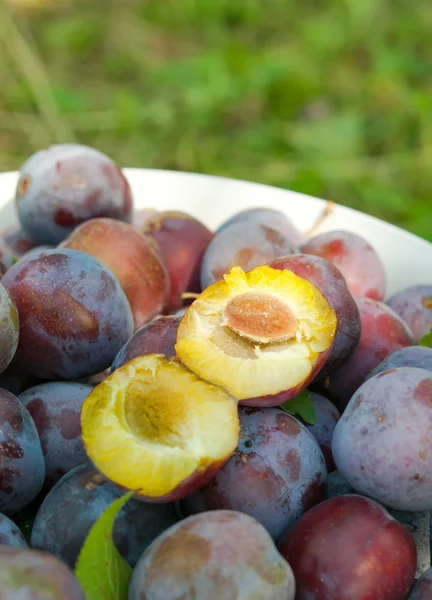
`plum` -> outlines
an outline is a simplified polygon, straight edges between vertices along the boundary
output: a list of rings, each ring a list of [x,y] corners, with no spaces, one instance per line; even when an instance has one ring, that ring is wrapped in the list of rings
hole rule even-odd
[[[202,223],[188,214],[180,211],[162,211],[151,217],[144,223],[141,232],[152,237],[156,241],[170,277],[171,285],[171,292],[168,304],[168,311],[172,312],[182,306],[182,293],[187,292],[200,292],[200,268],[203,255],[214,234]]]
[[[407,324],[410,328],[413,334],[416,343],[432,329],[432,284],[430,285],[418,285],[406,288],[395,294],[386,302]]]
[[[217,234],[224,229],[234,223],[243,222],[254,222],[274,229],[290,239],[294,244],[298,245],[304,241],[304,237],[284,212],[268,208],[254,208],[244,210],[236,213],[221,224],[215,233]]]
[[[115,358],[112,365],[112,371],[113,371],[134,358],[148,354],[163,354],[169,358],[175,356],[175,346],[177,331],[180,321],[180,317],[173,315],[157,317],[136,331],[129,341],[124,345]]]
[[[421,346],[407,346],[397,351],[393,352],[368,374],[368,379],[381,372],[400,367],[413,367],[420,368],[432,371],[432,348]]]
[[[423,573],[423,574],[415,583],[407,600],[430,600],[432,597],[432,567]]]
[[[87,454],[95,465],[107,478],[123,488],[135,491],[136,497],[153,502],[164,502],[177,500],[191,493],[211,479],[235,451],[239,437],[239,420],[236,400],[219,387],[202,381],[187,369],[174,358],[170,359],[160,354],[150,354],[135,358],[119,368],[93,390],[84,403],[81,416],[82,434]]]
[[[32,418],[27,410],[14,395],[4,389],[0,389],[0,512],[10,515],[22,509],[34,499],[42,487],[45,476],[45,465],[38,433]]]
[[[91,256],[79,251],[67,249],[56,249],[23,258],[6,272],[1,280],[16,304],[20,318],[20,338],[15,360],[31,374],[42,379],[77,379],[95,374],[109,367],[116,354],[133,333],[133,316],[127,299],[116,278],[102,263]]]
[[[0,232],[0,258],[3,253],[3,261],[7,268],[8,268],[21,257],[33,249],[37,246],[26,234],[20,226],[10,226]]]
[[[385,509],[373,500],[358,495],[348,495],[326,500],[303,515],[286,533],[279,546],[279,550],[293,568],[297,589],[296,600],[405,600],[414,579],[417,561],[415,544],[409,531],[389,515]]]
[[[249,600],[295,600],[295,582],[290,566],[278,553],[273,541],[262,525],[250,516],[235,511],[217,510],[190,517],[173,526],[155,540],[143,555],[135,568],[129,592],[129,600],[175,600],[190,598],[206,600]]]
[[[14,356],[18,346],[20,322],[16,306],[13,300],[5,287],[0,282],[0,374],[4,371],[11,362]]]
[[[204,255],[201,266],[201,286],[203,290],[213,283],[222,280],[224,275],[229,273],[233,267],[238,266],[245,271],[249,271],[276,258],[299,252],[297,246],[287,237],[278,231],[265,225],[252,221],[242,221],[232,224],[221,230],[210,243]]]
[[[2,600],[85,600],[84,592],[73,574],[66,565],[48,553],[22,549],[13,548],[6,546],[0,546],[0,587]]]
[[[65,474],[73,468],[88,461],[83,445],[81,434],[80,416],[82,404],[86,398],[93,390],[93,386],[70,382],[50,382],[33,387],[20,395],[19,399],[29,412],[33,419],[39,434],[46,467],[46,475],[44,487],[46,491],[50,488]]]
[[[149,240],[139,233],[132,225],[112,219],[99,218],[89,220],[76,228],[62,243],[62,247],[81,251],[91,255],[108,267],[117,278],[130,303],[134,317],[135,329],[141,326],[163,311],[168,297],[170,285],[169,277],[165,267]]]
[[[87,220],[98,217],[107,217],[130,222],[132,217],[133,203],[129,184],[118,166],[106,155],[92,148],[77,144],[58,144],[36,152],[22,165],[16,189],[16,204],[21,226],[30,239],[37,244],[58,244],[77,226]]]
[[[331,449],[332,438],[334,429],[340,417],[340,413],[336,406],[329,400],[318,393],[310,392],[313,405],[314,405],[316,417],[316,423],[312,424],[304,423],[307,428],[314,437],[320,446],[325,458],[326,467],[329,474],[336,469],[334,462]]]
[[[432,510],[432,471],[430,434],[432,423],[432,372],[407,366],[382,372],[366,381],[357,391],[348,404],[334,431],[331,450],[337,467],[341,474],[356,491],[371,497],[393,509],[412,511]]]
[[[122,496],[122,491],[107,481],[89,464],[76,467],[67,474],[54,486],[40,506],[32,529],[31,540],[32,547],[49,552],[73,568],[89,531],[106,508],[115,500]],[[161,533],[180,519],[173,504],[151,504],[132,499],[126,503],[117,516],[114,527],[113,540],[120,553],[133,567],[148,545]]]
[[[210,285],[192,304],[180,322],[175,349],[178,357],[190,370],[203,379],[223,388],[244,404],[256,406],[276,406],[294,397],[314,379],[328,357],[335,337],[337,321],[336,313],[321,293],[313,284],[290,271],[274,269],[264,265],[246,273],[239,267],[234,267],[224,280]]]
[[[29,547],[23,535],[17,525],[11,520],[6,516],[0,513],[0,547],[4,546],[8,546],[16,548],[25,549]]]
[[[276,540],[295,519],[324,498],[327,473],[323,454],[314,438],[298,420],[276,408],[260,408],[240,407],[240,441],[236,451],[231,458],[209,483],[193,494],[183,499],[180,504],[183,512],[188,515],[215,509],[230,509],[245,513],[257,519]]]
[[[330,231],[307,240],[300,248],[301,252],[320,256],[335,265],[340,271],[346,280],[348,288],[354,297],[366,297],[381,301],[384,299],[385,293],[386,278],[383,263],[371,244],[359,235],[346,231]]]
[[[337,327],[335,339],[329,357],[320,372],[318,378],[322,379],[337,368],[348,358],[352,355],[360,340],[361,332],[361,321],[358,307],[347,286],[344,278],[339,270],[332,264],[323,258],[305,254],[295,254],[273,260],[269,263],[270,267],[281,270],[286,269],[307,280],[317,288],[336,312],[337,320]]]
[[[366,298],[358,298],[357,303],[359,308],[362,328],[361,339],[353,354],[334,372],[330,375],[323,386],[328,395],[337,402],[339,408],[343,410],[354,393],[365,380],[370,371],[382,362],[387,356],[400,349],[413,344],[412,335],[408,327],[401,318],[384,303]]]

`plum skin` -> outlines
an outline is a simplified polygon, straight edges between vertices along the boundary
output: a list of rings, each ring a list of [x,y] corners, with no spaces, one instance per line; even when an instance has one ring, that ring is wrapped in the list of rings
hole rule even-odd
[[[48,553],[31,550],[13,548],[6,546],[0,546],[0,587],[3,598],[12,600],[16,598],[22,600],[48,599],[53,600],[85,600],[85,595],[80,585],[69,568],[56,558]]]
[[[248,514],[258,520],[276,541],[295,519],[324,498],[327,473],[323,454],[314,438],[300,422],[293,417],[276,408],[259,408],[239,407],[239,414],[241,427],[240,440],[237,450],[229,460],[207,485],[203,486],[193,494],[180,501],[181,510],[188,515],[204,511],[223,509],[233,510]]]
[[[78,144],[58,144],[36,152],[22,165],[16,191],[16,205],[21,226],[27,235],[37,244],[58,244],[77,226],[87,220],[97,217],[107,217],[131,222],[133,202],[129,184],[117,165],[106,155],[92,148]]]
[[[421,577],[416,581],[407,600],[430,600],[432,597],[432,567],[423,573]]]
[[[62,379],[74,380],[100,372],[109,367],[115,355],[133,332],[133,317],[129,303],[116,278],[101,262],[82,252],[66,248],[42,252],[23,258],[6,272],[2,280],[16,304],[20,318],[20,337],[15,361],[36,377],[49,380]]]
[[[0,546],[8,546],[20,549],[27,549],[28,545],[23,535],[18,527],[14,522],[4,515],[0,513]]]
[[[406,346],[397,351],[393,352],[368,374],[367,379],[368,379],[384,371],[400,367],[412,367],[424,369],[432,371],[432,349],[424,346]]]
[[[295,583],[290,566],[280,555],[267,531],[252,517],[235,511],[217,510],[190,517],[171,527],[154,541],[141,558],[134,571],[129,591],[129,600],[176,600],[180,598],[205,598],[209,600],[247,600],[253,598],[262,598],[266,600],[295,600]]]
[[[416,343],[432,329],[432,285],[418,285],[403,289],[387,300],[387,304],[407,323],[413,333],[414,339]]]
[[[14,395],[4,389],[0,389],[0,512],[9,515],[13,514],[26,506],[34,499],[41,489],[45,478],[45,465],[40,442],[36,427],[29,413],[26,409]]]
[[[93,389],[91,385],[69,382],[51,382],[36,386],[27,390],[20,395],[19,399],[32,416],[39,434],[46,467],[46,476],[43,490],[48,491],[62,476],[75,467],[88,461],[81,437],[80,413],[83,402]]]
[[[361,321],[358,307],[348,288],[345,280],[339,269],[322,257],[303,254],[295,254],[274,259],[269,263],[270,267],[281,270],[286,269],[307,280],[317,288],[336,312],[337,320],[337,327],[336,334],[330,355],[319,373],[318,378],[321,379],[336,369],[352,355],[359,343],[361,334]]]
[[[360,342],[351,356],[334,372],[328,378],[324,383],[324,395],[328,395],[335,400],[340,410],[343,410],[354,393],[366,379],[369,372],[379,364],[388,356],[394,352],[406,346],[411,346],[413,342],[412,334],[401,318],[384,303],[367,298],[356,298],[359,309],[362,327]]]
[[[91,465],[87,463],[73,469],[57,482],[41,504],[34,523],[31,538],[31,547],[49,552],[65,562],[69,567],[74,568],[78,556],[89,530],[106,508],[123,494],[122,490],[110,483]],[[120,511],[115,523],[113,536],[114,542],[119,551],[132,567],[134,566],[145,549],[164,530],[178,521],[179,517],[174,504],[148,504],[132,498]]]
[[[303,515],[286,533],[278,548],[281,553],[291,565],[296,578],[297,590],[296,600],[384,600],[404,600],[414,580],[417,562],[417,555],[414,540],[406,528],[391,517],[383,507],[371,499],[356,495],[348,495],[328,499]]]
[[[317,441],[320,446],[325,458],[326,467],[329,474],[336,469],[331,449],[332,440],[334,429],[340,417],[340,413],[336,406],[329,400],[323,396],[314,392],[310,392],[311,398],[315,409],[316,419],[316,424],[303,423]]]
[[[432,465],[430,461],[430,429],[432,421],[432,375],[430,371],[407,367],[403,367],[382,372],[366,381],[352,397],[334,431],[332,443],[332,452],[338,471],[357,492],[371,497],[392,509],[412,511],[432,510],[432,490],[430,483],[432,476]]]
[[[148,238],[144,237],[130,224],[107,218],[90,219],[79,226],[62,242],[61,247],[86,252],[102,262],[117,278],[130,303],[134,317],[135,328],[138,328],[163,311],[169,295],[170,283],[168,273],[161,259],[153,248]]]
[[[18,347],[20,323],[17,309],[15,303],[8,292],[4,285],[0,282],[0,374],[8,367],[12,360]]]
[[[136,357],[148,354],[163,354],[169,358],[175,356],[175,347],[177,330],[181,317],[176,315],[158,316],[157,317],[137,330],[124,346],[120,350],[113,361],[111,371],[115,370]]]

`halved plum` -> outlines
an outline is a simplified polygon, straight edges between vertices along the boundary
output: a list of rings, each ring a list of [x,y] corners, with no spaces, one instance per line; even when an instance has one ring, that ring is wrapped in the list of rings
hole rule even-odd
[[[156,502],[164,502],[176,500],[192,492],[208,481],[225,463],[235,450],[239,440],[240,428],[236,400],[220,388],[200,380],[176,360],[167,358],[163,355],[152,354],[138,357],[119,368],[92,391],[84,403],[81,416],[82,435],[87,453],[95,465],[107,478],[123,488],[136,491],[136,497]]]
[[[245,404],[253,406],[276,406],[288,400],[305,388],[322,367],[330,352],[335,335],[337,320],[334,310],[314,285],[290,271],[261,266],[246,273],[239,267],[234,267],[224,279],[209,286],[192,304],[180,322],[177,334],[176,352],[181,361],[193,372],[204,380],[220,386]]]

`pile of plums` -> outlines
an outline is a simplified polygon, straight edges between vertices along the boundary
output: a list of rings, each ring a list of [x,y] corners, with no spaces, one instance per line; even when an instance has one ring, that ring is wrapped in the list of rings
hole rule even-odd
[[[432,569],[420,576],[414,536],[393,511],[428,512],[432,510],[432,348],[419,344],[432,328],[432,280],[386,297],[386,274],[379,256],[367,240],[348,231],[303,235],[285,214],[270,208],[254,208],[235,214],[213,231],[191,215],[175,210],[135,209],[130,187],[120,168],[103,153],[83,145],[62,144],[37,152],[23,164],[15,192],[19,225],[0,232],[0,597],[10,600],[83,600],[86,595],[74,574],[77,557],[92,526],[108,506],[130,489],[134,494],[117,516],[112,539],[133,570],[128,600],[422,600],[432,597]],[[328,494],[327,477],[337,471],[353,493]],[[309,403],[315,418],[289,414],[292,399]]]

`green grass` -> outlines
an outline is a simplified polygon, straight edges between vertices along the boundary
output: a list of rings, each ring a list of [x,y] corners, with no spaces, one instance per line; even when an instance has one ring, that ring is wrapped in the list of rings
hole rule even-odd
[[[110,154],[123,166],[146,166],[210,173],[268,183],[325,197],[383,218],[432,240],[432,79],[429,72],[432,62],[432,5],[429,0],[306,0],[140,0],[69,2],[51,9],[6,13],[5,5],[0,5],[0,170],[17,168],[31,152],[49,143],[73,140],[92,145]]]

